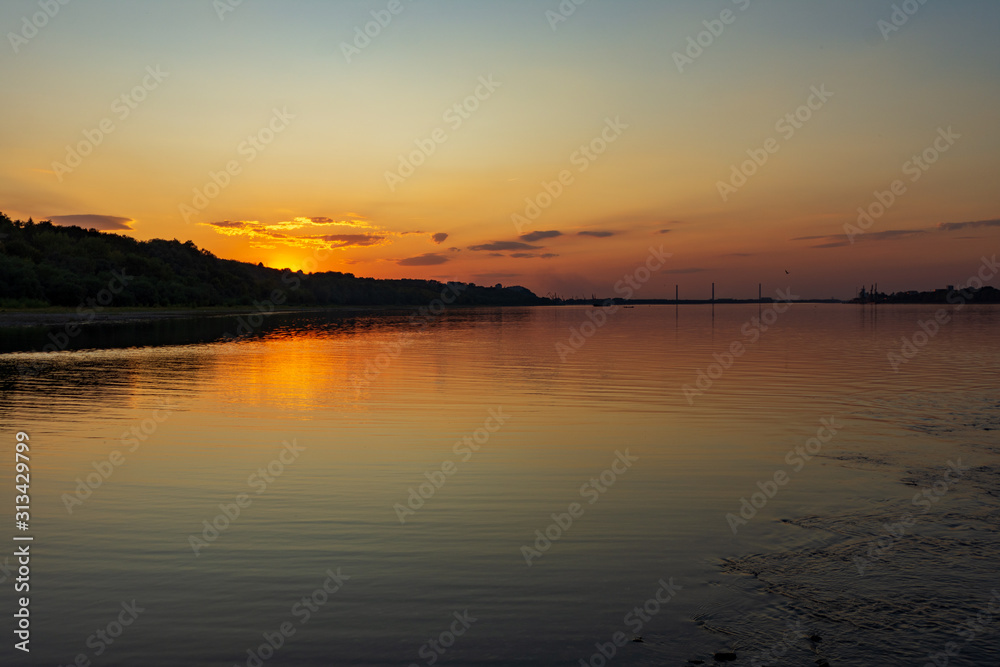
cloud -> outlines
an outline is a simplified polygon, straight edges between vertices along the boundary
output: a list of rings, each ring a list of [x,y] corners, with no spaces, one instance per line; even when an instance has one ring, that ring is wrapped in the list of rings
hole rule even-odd
[[[449,258],[443,255],[436,253],[426,253],[422,255],[397,260],[397,264],[401,266],[429,266],[438,265],[448,262]]]
[[[580,231],[577,235],[584,236],[589,236],[597,238],[604,238],[612,236],[616,233],[615,232],[607,231]]]
[[[661,228],[665,225],[676,225],[682,222],[672,219],[669,213],[656,210],[634,210],[634,211],[619,213],[612,215],[579,220],[579,227],[589,229],[609,229],[621,233],[627,231],[646,231]]]
[[[885,241],[899,239],[904,239],[925,234],[931,231],[926,229],[917,229],[915,230],[889,230],[865,233],[855,237],[855,241],[865,240],[874,241]],[[791,241],[799,241],[822,240],[827,242],[810,246],[814,248],[833,248],[851,245],[851,240],[844,235],[821,235],[815,236],[794,237]]]
[[[840,247],[851,244],[850,242],[844,235],[817,235],[811,236],[796,237],[790,240],[795,241],[826,240],[826,243],[818,244],[810,246],[816,248],[827,248]]]
[[[326,217],[296,217],[289,221],[283,221],[266,226],[268,229],[290,231],[310,227],[318,227],[335,226],[365,229],[372,229],[373,225],[369,221],[356,219],[336,220]]]
[[[864,234],[864,238],[871,240],[889,240],[899,238],[904,238],[927,233],[927,230],[885,230],[887,231],[869,232]]]
[[[215,232],[228,236],[242,236],[250,239],[250,246],[259,249],[274,249],[278,244],[303,249],[342,249],[352,247],[368,247],[382,245],[389,242],[390,233],[378,229],[367,221],[354,219],[344,220],[335,220],[323,217],[296,217],[291,220],[268,224],[257,221],[237,221],[227,220],[199,224],[212,228]],[[298,230],[325,231],[332,233],[301,235],[289,234]],[[358,233],[336,233],[338,228],[346,228],[350,230],[363,230]]]
[[[435,233],[432,237],[432,241],[436,244],[441,244],[449,237],[449,233]]]
[[[855,241],[865,240],[872,241],[885,241],[909,238],[935,232],[950,232],[969,229],[1000,227],[1000,218],[974,221],[958,222],[942,222],[933,227],[921,229],[888,230],[871,232],[856,235]],[[797,237],[790,240],[797,241],[822,240],[826,243],[813,245],[814,248],[828,248],[841,247],[852,244],[845,235],[821,235]],[[963,238],[976,238],[974,237],[959,237]]]
[[[475,251],[500,251],[511,250],[515,251],[540,249],[542,247],[515,241],[500,241],[470,246],[469,249]]]
[[[384,241],[384,237],[372,235],[358,234],[347,234],[345,235],[328,235],[305,237],[292,237],[296,239],[308,239],[306,240],[320,239],[329,243],[331,248],[341,248],[353,246],[358,247],[363,247],[379,245]]]
[[[537,231],[522,235],[519,238],[526,242],[534,242],[548,238],[562,236],[562,232],[554,230],[547,231]]]
[[[989,227],[1000,227],[1000,219],[991,219],[989,220],[984,220],[965,222],[951,222],[939,223],[936,228],[943,231],[953,231],[970,228]]]
[[[559,256],[557,254],[549,253],[538,254],[534,253],[529,253],[519,252],[517,253],[511,253],[509,256],[512,258],[538,258],[547,259],[557,257]]]
[[[77,226],[87,229],[95,229],[105,231],[112,231],[121,230],[132,231],[131,223],[133,223],[135,219],[125,217],[93,214],[78,214],[74,215],[52,216],[48,219],[54,224],[60,226]]]
[[[661,234],[665,234],[671,232],[671,229],[661,229],[657,232],[655,233]]]

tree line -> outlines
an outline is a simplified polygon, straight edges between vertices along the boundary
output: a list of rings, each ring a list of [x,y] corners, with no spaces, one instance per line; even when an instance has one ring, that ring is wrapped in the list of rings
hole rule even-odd
[[[135,307],[178,307],[247,306],[267,300],[279,289],[286,297],[285,305],[298,306],[372,305],[395,306],[419,306],[438,298],[447,285],[434,280],[365,278],[334,271],[307,274],[220,258],[188,241],[155,239],[141,241],[125,235],[42,222],[13,220],[0,212],[0,308],[26,308],[55,306],[76,307],[103,291],[121,272],[130,277],[122,290],[116,292],[112,306]],[[482,286],[465,283],[463,289],[456,291],[455,305],[515,306],[553,303],[520,286]]]

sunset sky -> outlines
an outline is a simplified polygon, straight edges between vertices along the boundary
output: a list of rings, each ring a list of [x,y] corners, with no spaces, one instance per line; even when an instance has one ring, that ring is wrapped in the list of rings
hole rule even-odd
[[[718,296],[752,297],[760,281],[768,292],[790,286],[799,296],[849,298],[859,285],[878,282],[883,291],[932,288],[965,280],[1000,246],[1000,4],[992,0],[839,0],[701,0],[473,1],[141,0],[7,0],[1,6],[0,88],[4,95],[4,121],[0,126],[0,210],[13,218],[48,219],[147,238],[189,239],[219,256],[297,269],[319,249],[336,248],[317,268],[365,276],[428,278],[523,285],[542,295],[611,295],[615,282],[645,262],[650,245],[674,254],[637,297],[705,296],[714,280]],[[862,208],[880,210],[876,190],[895,200],[852,243],[845,231]],[[762,164],[747,163],[745,183],[732,172],[755,155]]]

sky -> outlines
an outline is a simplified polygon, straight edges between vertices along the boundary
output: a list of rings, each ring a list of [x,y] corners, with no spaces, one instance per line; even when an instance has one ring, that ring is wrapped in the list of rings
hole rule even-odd
[[[849,298],[871,282],[886,292],[963,284],[1000,245],[1000,39],[1000,4],[992,0],[679,0],[329,1],[311,0],[6,0],[0,7],[0,80],[5,120],[0,126],[0,211],[15,218],[74,224],[145,238],[189,240],[219,256],[284,268],[525,286],[544,296],[613,296],[615,283],[645,265],[652,248],[671,255],[635,292],[635,298],[708,297],[714,281],[718,297],[747,298],[785,288],[804,298]]]

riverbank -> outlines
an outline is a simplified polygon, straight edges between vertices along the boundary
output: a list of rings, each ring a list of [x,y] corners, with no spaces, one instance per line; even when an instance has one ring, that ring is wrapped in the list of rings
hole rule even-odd
[[[251,315],[261,312],[253,307],[235,307],[173,308],[107,308],[99,312],[88,312],[82,317],[75,308],[53,308],[0,310],[0,328],[27,328],[61,326],[74,324],[81,325],[97,323],[122,323],[181,318],[193,318]],[[273,312],[287,313],[306,312],[344,311],[383,309],[388,307],[372,306],[329,306],[313,308],[275,308]]]

